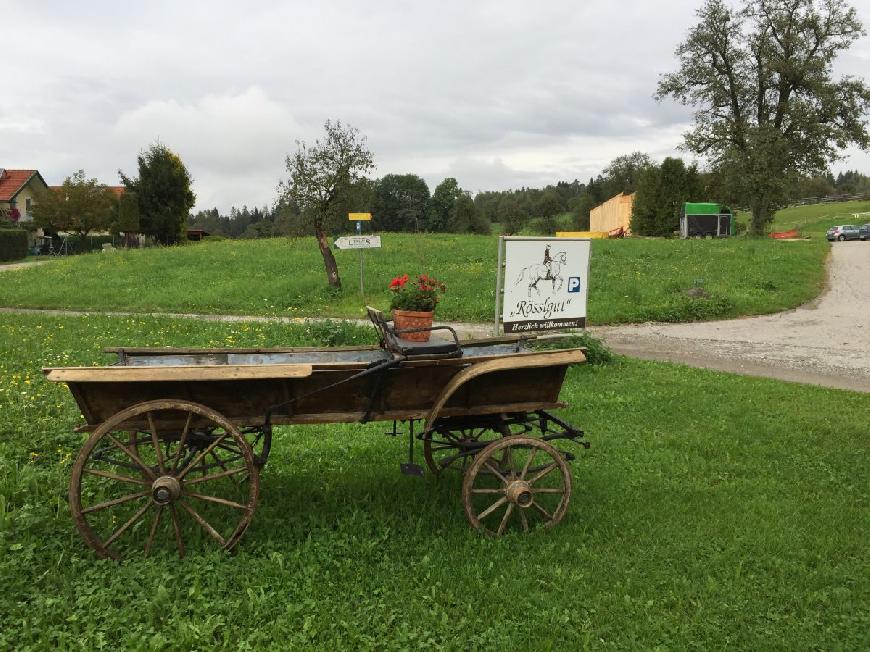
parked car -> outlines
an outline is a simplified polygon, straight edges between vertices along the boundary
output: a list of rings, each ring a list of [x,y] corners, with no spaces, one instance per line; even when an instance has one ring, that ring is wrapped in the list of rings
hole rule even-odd
[[[859,239],[862,241],[870,240],[870,224],[865,224],[859,228]]]
[[[827,232],[826,235],[827,240],[831,241],[836,240],[842,241],[847,240],[856,240],[860,238],[859,227],[854,225],[840,225],[831,227]]]

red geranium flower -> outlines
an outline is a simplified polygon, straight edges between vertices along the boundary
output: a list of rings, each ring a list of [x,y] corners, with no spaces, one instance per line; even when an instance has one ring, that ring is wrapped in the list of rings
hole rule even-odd
[[[413,280],[408,274],[394,277],[390,282],[388,288],[394,294],[391,304],[391,308],[396,309],[423,311],[432,311],[440,299],[439,294],[446,290],[446,286],[435,278],[426,274],[417,274]]]

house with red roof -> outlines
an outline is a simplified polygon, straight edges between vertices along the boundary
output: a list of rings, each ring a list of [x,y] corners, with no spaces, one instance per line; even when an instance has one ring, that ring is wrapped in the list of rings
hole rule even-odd
[[[48,186],[38,170],[16,170],[0,168],[0,213],[6,216],[14,222],[32,220],[32,207],[39,193],[47,190]]]

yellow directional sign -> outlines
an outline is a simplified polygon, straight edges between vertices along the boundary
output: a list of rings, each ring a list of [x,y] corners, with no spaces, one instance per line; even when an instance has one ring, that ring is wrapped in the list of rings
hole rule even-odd
[[[350,212],[352,213],[348,213],[348,219],[351,221],[371,221],[372,218],[371,213],[366,212],[364,213],[356,213]]]

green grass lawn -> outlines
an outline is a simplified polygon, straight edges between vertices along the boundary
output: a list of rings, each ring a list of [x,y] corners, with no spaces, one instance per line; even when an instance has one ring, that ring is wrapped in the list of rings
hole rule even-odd
[[[336,251],[345,290],[332,292],[325,282],[322,261],[313,238],[214,242],[179,247],[90,254],[53,261],[48,265],[7,273],[0,284],[0,305],[22,307],[272,315],[362,317],[365,302],[388,308],[387,282],[396,274],[426,272],[445,280],[449,289],[436,315],[442,320],[487,321],[493,319],[497,241],[496,236],[383,234],[383,249],[365,253],[365,300],[359,293],[359,254],[354,251]],[[595,324],[646,321],[684,321],[773,312],[793,307],[816,296],[823,284],[827,244],[819,238],[809,242],[784,244],[767,239],[686,240],[633,239],[593,242],[589,318]],[[696,286],[704,287],[710,298],[690,299],[684,292]]]
[[[181,560],[166,550],[117,564],[97,560],[75,533],[64,498],[72,461],[84,437],[71,432],[80,415],[66,388],[42,381],[40,366],[104,363],[100,348],[109,345],[268,345],[369,339],[372,333],[345,326],[319,330],[264,324],[222,324],[148,318],[58,318],[0,315],[0,628],[0,649],[371,649],[866,649],[870,645],[867,416],[870,396],[624,359],[604,367],[580,367],[569,373],[563,393],[564,416],[585,428],[593,447],[573,464],[574,493],[568,516],[555,530],[488,541],[470,530],[462,513],[459,482],[401,476],[397,466],[405,454],[405,442],[383,436],[386,424],[282,428],[278,433],[270,462],[263,473],[260,509],[235,554],[191,554]]]
[[[826,229],[836,224],[870,223],[870,214],[856,220],[853,214],[870,211],[870,201],[854,201],[850,202],[838,202],[789,207],[776,212],[771,228],[772,231],[786,231],[797,228],[805,235],[815,236],[819,235],[823,236]],[[745,223],[749,220],[749,213],[739,213],[737,219]]]

